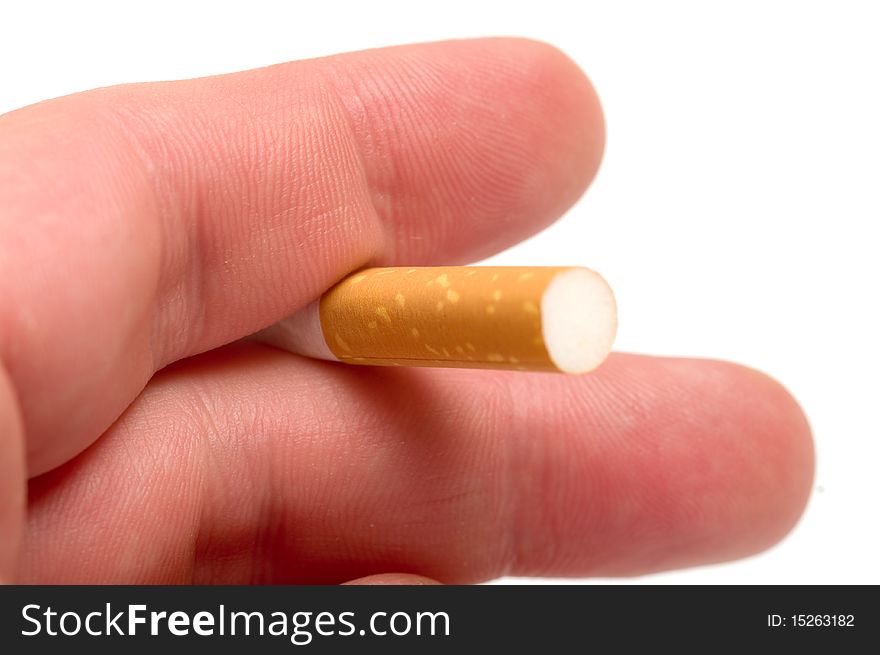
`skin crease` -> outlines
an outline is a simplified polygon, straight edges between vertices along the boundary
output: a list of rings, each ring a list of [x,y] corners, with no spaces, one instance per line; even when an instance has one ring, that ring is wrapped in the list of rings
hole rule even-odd
[[[786,534],[802,512],[812,481],[813,453],[809,429],[795,401],[776,383],[755,371],[719,362],[616,355],[594,375],[578,377],[479,371],[369,369],[308,360],[249,342],[227,345],[305,306],[344,274],[361,266],[464,263],[494,253],[550,224],[580,196],[596,173],[605,139],[600,106],[590,84],[571,60],[545,44],[516,39],[485,39],[388,48],[197,80],[113,87],[50,101],[0,116],[0,292],[7,301],[0,309],[0,579],[28,582],[328,582],[415,582],[414,574],[445,582],[473,582],[501,575],[626,575],[740,557],[767,547]],[[27,519],[23,518],[25,470],[29,480]]]

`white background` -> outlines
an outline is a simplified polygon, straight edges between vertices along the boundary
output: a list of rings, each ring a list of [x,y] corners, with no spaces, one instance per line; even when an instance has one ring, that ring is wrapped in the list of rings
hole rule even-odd
[[[741,361],[766,370],[789,387],[805,408],[815,432],[819,460],[814,492],[802,522],[784,542],[762,555],[734,563],[638,578],[639,582],[741,583],[748,582],[880,582],[880,474],[880,347],[880,263],[880,14],[877,3],[827,2],[467,2],[178,2],[3,2],[0,21],[0,112],[69,92],[116,83],[201,76],[366,47],[467,36],[520,35],[546,40],[562,48],[589,73],[603,101],[608,125],[607,155],[597,180],[585,198],[554,227],[492,260],[496,264],[584,264],[602,272],[616,291],[621,311],[618,349],[663,354],[709,356]]]

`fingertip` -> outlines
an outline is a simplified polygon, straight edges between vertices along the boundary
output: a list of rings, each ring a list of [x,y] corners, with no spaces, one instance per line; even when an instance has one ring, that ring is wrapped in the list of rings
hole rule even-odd
[[[564,136],[566,151],[553,153],[559,164],[558,176],[564,180],[567,175],[570,188],[565,207],[572,203],[585,191],[596,175],[604,152],[606,134],[604,116],[599,96],[587,74],[571,57],[558,47],[543,41],[524,38],[512,38],[508,40],[522,51],[527,73],[522,80],[525,90],[531,95],[546,94],[551,111],[541,117],[545,120],[549,136]]]
[[[773,377],[761,371],[740,365],[728,364],[749,390],[747,407],[751,409],[754,426],[756,454],[751,471],[756,494],[764,497],[764,502],[755,506],[752,526],[754,538],[751,551],[759,552],[779,542],[795,527],[805,510],[812,491],[815,467],[815,452],[812,431],[804,410],[789,390]]]
[[[693,456],[680,461],[686,470],[680,473],[699,481],[689,487],[698,510],[680,514],[691,533],[693,564],[718,562],[756,554],[776,544],[792,530],[805,509],[813,479],[813,445],[811,431],[803,410],[790,392],[776,380],[765,373],[737,363],[715,360],[666,360],[678,368],[680,396],[696,416],[692,439]]]
[[[540,406],[568,408],[550,424],[547,411],[541,412],[543,425],[553,436],[541,451],[531,450],[523,468],[554,469],[554,480],[530,495],[544,500],[522,505],[528,551],[519,548],[517,574],[635,575],[726,561],[755,554],[780,541],[794,526],[803,512],[812,485],[813,451],[811,432],[801,408],[788,391],[765,373],[725,361],[615,354],[593,374],[557,385],[548,383],[519,395]],[[555,541],[567,544],[565,549],[533,536],[549,532],[549,525],[561,533]],[[569,390],[564,404],[558,394]]]
[[[597,175],[604,152],[606,131],[603,111],[599,97],[591,81],[581,67],[558,47],[539,40],[510,37],[486,40],[495,48],[501,71],[494,79],[493,98],[504,98],[503,102],[496,101],[503,112],[509,107],[520,107],[521,112],[516,145],[529,158],[522,166],[517,184],[520,196],[516,202],[509,202],[511,217],[506,222],[508,240],[502,245],[496,244],[483,254],[488,254],[528,236],[552,223],[566,212],[585,192]]]
[[[363,52],[332,59],[322,68],[349,112],[370,185],[384,192],[373,200],[382,217],[396,216],[394,238],[383,253],[382,265],[404,259],[410,263],[465,262],[491,255],[538,231],[556,220],[583,194],[597,172],[604,147],[604,124],[600,103],[591,82],[575,62],[556,47],[531,39],[501,37],[436,42]]]
[[[431,586],[442,585],[438,581],[424,576],[404,573],[389,573],[385,574],[379,574],[362,577],[343,583],[344,586],[360,586],[375,585],[379,586],[402,585]]]

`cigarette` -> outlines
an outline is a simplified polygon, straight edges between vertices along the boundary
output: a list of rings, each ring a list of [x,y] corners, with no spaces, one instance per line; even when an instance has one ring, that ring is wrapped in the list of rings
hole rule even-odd
[[[364,269],[344,278],[316,301],[295,314],[254,335],[256,339],[305,356],[358,365],[477,368],[560,372],[578,375],[595,369],[608,357],[616,332],[616,303],[611,289],[598,273],[581,267],[461,267],[404,267]]]

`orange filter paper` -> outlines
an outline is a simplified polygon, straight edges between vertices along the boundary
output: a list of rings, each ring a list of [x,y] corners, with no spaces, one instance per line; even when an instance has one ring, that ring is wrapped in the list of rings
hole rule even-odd
[[[545,347],[542,336],[541,301],[544,291],[556,274],[570,269],[563,267],[425,267],[421,268],[375,268],[363,270],[344,279],[326,293],[320,301],[320,322],[326,344],[339,360],[353,364],[455,367],[557,371]]]

